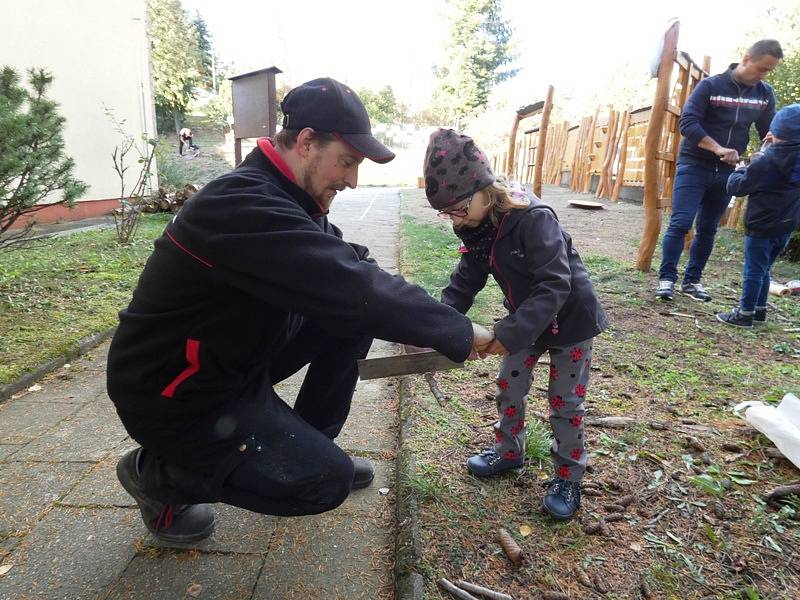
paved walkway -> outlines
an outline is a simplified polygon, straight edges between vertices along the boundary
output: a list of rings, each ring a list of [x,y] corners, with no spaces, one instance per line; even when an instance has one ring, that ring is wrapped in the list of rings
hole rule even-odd
[[[339,509],[315,517],[281,518],[260,515],[223,505],[216,505],[217,527],[213,536],[194,548],[163,548],[147,533],[133,502],[117,482],[114,470],[117,458],[134,445],[122,427],[105,392],[105,359],[108,347],[106,343],[0,406],[0,573],[11,567],[0,579],[0,600],[176,599],[198,597],[205,600],[222,599],[339,600],[392,598],[395,530],[394,461],[396,444],[397,392],[393,381],[371,381],[358,384],[350,418],[337,442],[348,452],[372,458],[376,468],[376,479],[370,488],[355,492]],[[368,245],[380,265],[396,273],[396,245],[400,199],[397,189],[375,188],[344,192],[335,202],[331,220],[343,229],[346,239]],[[300,376],[282,383],[278,392],[291,403],[299,386]],[[371,352],[380,356],[394,351],[394,345],[376,341]]]

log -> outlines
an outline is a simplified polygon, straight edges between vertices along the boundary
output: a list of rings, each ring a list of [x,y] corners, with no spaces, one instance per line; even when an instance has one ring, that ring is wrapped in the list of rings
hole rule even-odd
[[[769,293],[773,295],[781,297],[791,295],[791,290],[790,288],[775,281],[771,281],[769,287]]]
[[[659,208],[659,166],[655,155],[660,149],[663,125],[669,100],[671,78],[680,26],[677,20],[665,33],[655,97],[648,126],[645,143],[644,176],[644,198],[645,222],[636,265],[637,269],[644,272],[650,271],[653,253],[660,233],[661,215]]]

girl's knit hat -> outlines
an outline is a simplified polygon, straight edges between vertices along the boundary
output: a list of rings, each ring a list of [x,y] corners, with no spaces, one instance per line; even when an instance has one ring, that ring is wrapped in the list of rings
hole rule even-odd
[[[470,137],[456,132],[451,129],[438,129],[431,135],[424,160],[425,191],[428,201],[434,209],[441,210],[458,203],[480,190],[495,182],[495,177],[489,165],[486,155],[478,148]]]
[[[785,141],[795,143],[800,142],[800,104],[793,104],[784,107],[775,114],[770,126],[770,132],[776,137]]]

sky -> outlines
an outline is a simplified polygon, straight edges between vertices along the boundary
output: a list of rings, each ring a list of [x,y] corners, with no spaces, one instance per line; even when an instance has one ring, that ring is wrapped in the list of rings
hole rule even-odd
[[[293,86],[318,76],[331,76],[357,88],[377,89],[391,84],[397,98],[415,109],[425,106],[435,86],[432,66],[445,60],[444,47],[449,29],[448,8],[445,0],[338,0],[297,0],[293,2],[265,0],[240,0],[232,4],[213,0],[182,0],[183,8],[193,14],[197,10],[207,22],[218,58],[240,73],[275,65],[285,73],[278,78]],[[504,0],[504,16],[512,23],[520,73],[501,88],[511,105],[524,105],[543,98],[548,84],[576,95],[594,93],[603,89],[604,82],[622,72],[646,73],[660,38],[672,17],[681,21],[679,48],[686,51],[700,64],[705,53],[712,57],[712,72],[718,72],[739,59],[738,48],[750,45],[753,19],[761,3],[744,0],[726,0],[722,3],[704,0],[676,0],[647,3],[637,0],[558,1]],[[771,0],[779,3],[793,0]]]

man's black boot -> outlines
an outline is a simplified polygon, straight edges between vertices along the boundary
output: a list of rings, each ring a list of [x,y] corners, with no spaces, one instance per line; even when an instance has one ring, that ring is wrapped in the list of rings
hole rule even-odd
[[[354,467],[354,477],[352,485],[352,489],[361,489],[370,485],[374,478],[374,470],[372,464],[366,459],[358,457],[351,457]]]
[[[166,504],[144,494],[140,485],[141,466],[140,461],[142,449],[138,448],[125,454],[117,463],[117,476],[123,487],[136,501],[147,529],[158,539],[170,543],[192,543],[207,538],[214,531],[214,515],[211,506],[207,504]]]

